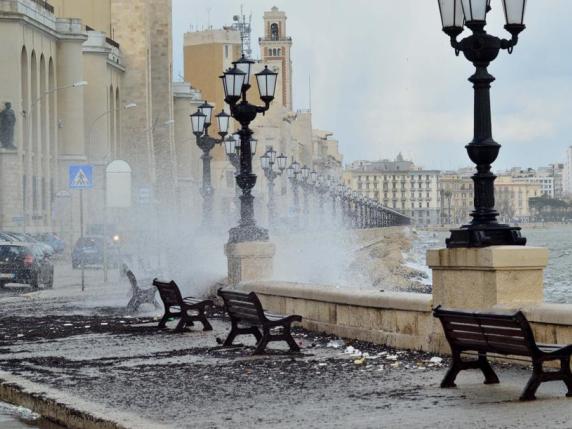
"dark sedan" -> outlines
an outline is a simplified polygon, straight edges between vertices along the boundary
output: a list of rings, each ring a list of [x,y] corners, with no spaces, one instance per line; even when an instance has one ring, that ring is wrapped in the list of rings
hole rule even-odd
[[[72,251],[72,267],[76,269],[82,266],[102,266],[104,262],[104,242],[107,250],[108,267],[109,265],[117,268],[119,259],[119,250],[110,240],[100,236],[88,236],[78,239]]]

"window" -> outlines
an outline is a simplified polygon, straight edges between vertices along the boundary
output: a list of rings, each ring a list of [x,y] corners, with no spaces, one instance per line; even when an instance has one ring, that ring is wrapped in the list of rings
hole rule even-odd
[[[279,47],[277,51],[277,56],[281,56],[281,50]]]
[[[279,28],[277,23],[273,23],[270,28],[271,38],[271,40],[279,40]]]
[[[228,59],[229,57],[229,45],[225,45],[225,59]]]

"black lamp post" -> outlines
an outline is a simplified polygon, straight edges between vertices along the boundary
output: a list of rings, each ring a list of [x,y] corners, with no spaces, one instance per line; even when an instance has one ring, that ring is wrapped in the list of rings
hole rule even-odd
[[[250,241],[265,241],[269,239],[268,231],[257,226],[254,217],[254,198],[252,194],[252,190],[256,183],[256,176],[252,171],[252,131],[249,126],[259,113],[263,113],[267,111],[274,97],[277,79],[277,73],[270,71],[267,67],[256,75],[260,98],[264,102],[264,106],[253,105],[247,101],[247,93],[251,86],[250,83],[251,67],[254,62],[244,57],[233,63],[235,67],[227,71],[221,77],[225,95],[225,102],[229,104],[232,117],[240,123],[241,127],[238,133],[240,137],[240,170],[236,177],[236,181],[242,192],[240,199],[241,203],[241,215],[239,225],[229,230],[229,242],[234,243]]]
[[[305,165],[300,169],[301,175],[301,186],[303,190],[304,204],[303,212],[304,214],[305,222],[307,222],[307,218],[309,211],[309,202],[308,195],[310,191],[310,169]]]
[[[275,220],[274,183],[275,179],[281,175],[286,168],[287,161],[287,157],[282,154],[278,156],[276,151],[270,146],[265,154],[260,157],[261,166],[263,170],[268,183],[268,207],[269,225],[273,224]],[[273,169],[276,164],[278,169],[278,170]]]
[[[214,192],[211,179],[211,159],[210,152],[216,144],[222,143],[228,132],[230,116],[223,111],[216,115],[219,131],[220,139],[211,138],[208,134],[208,130],[211,124],[212,112],[214,107],[205,101],[194,114],[190,115],[192,128],[193,132],[196,137],[196,143],[203,153],[201,157],[203,166],[203,175],[201,192],[203,199],[203,214],[202,221],[203,225],[207,225],[211,224],[212,220],[213,196]]]
[[[474,182],[474,201],[475,209],[471,214],[473,220],[459,229],[453,230],[451,236],[447,241],[447,248],[464,247],[484,247],[494,245],[526,245],[526,239],[521,237],[520,228],[498,223],[497,219],[498,213],[495,209],[494,184],[496,177],[491,171],[491,166],[499,154],[500,146],[492,137],[490,98],[490,85],[496,79],[488,72],[487,67],[498,55],[502,48],[511,53],[518,40],[518,34],[525,29],[523,22],[526,0],[503,0],[506,23],[505,28],[513,37],[509,40],[503,39],[487,34],[484,28],[486,24],[486,16],[490,9],[490,0],[438,0],[444,33],[450,36],[451,44],[457,55],[461,52],[475,66],[476,72],[468,79],[474,84],[474,138],[466,147],[469,157],[476,165],[477,172],[472,178]],[[464,24],[474,33],[458,42],[457,37],[463,30]]]

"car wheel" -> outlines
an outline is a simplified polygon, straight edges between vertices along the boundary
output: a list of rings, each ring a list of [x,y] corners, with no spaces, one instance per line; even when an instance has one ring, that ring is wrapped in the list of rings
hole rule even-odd
[[[39,277],[39,273],[35,273],[37,274],[34,274],[30,283],[30,285],[33,287],[31,288],[38,289],[39,287],[39,282],[40,284]]]
[[[53,288],[54,280],[54,274],[53,269],[52,269],[49,275],[48,282],[46,283],[46,287],[51,289]]]

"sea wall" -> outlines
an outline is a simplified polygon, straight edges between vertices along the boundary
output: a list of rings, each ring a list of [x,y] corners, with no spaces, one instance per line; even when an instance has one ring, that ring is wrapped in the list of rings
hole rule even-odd
[[[336,335],[341,337],[358,339],[405,349],[420,350],[442,353],[449,353],[449,348],[444,338],[440,324],[432,315],[433,297],[429,294],[424,294],[401,292],[384,292],[373,290],[358,290],[321,285],[268,281],[241,283],[240,288],[247,291],[254,291],[259,295],[266,310],[281,314],[298,314],[303,316],[303,326],[308,329]],[[565,344],[572,344],[572,305],[543,303],[521,307],[531,324],[537,341],[542,343]]]

